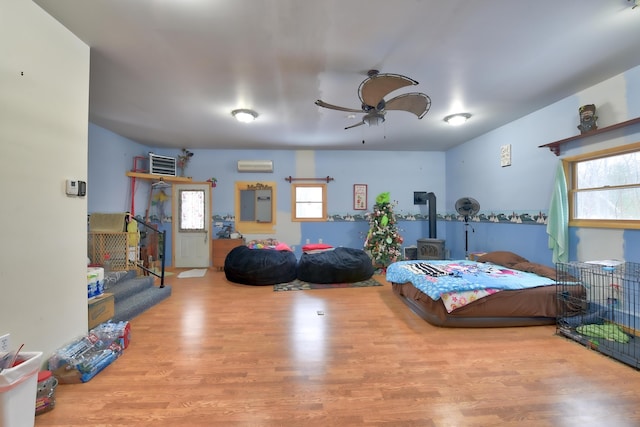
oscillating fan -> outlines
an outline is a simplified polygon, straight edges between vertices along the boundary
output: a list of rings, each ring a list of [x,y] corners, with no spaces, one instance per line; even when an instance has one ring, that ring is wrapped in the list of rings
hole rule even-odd
[[[348,129],[366,124],[370,126],[384,123],[386,112],[390,110],[398,110],[413,113],[420,119],[430,110],[431,100],[426,94],[415,92],[399,95],[387,100],[383,97],[396,90],[411,85],[417,85],[418,82],[408,77],[396,74],[381,74],[376,70],[370,70],[367,78],[359,86],[358,93],[361,103],[361,108],[357,109],[333,105],[320,100],[315,101],[316,106],[341,111],[357,113],[365,113],[361,121],[344,129]]]
[[[478,201],[472,198],[468,197],[464,197],[457,200],[455,204],[456,212],[460,215],[464,217],[465,225],[465,258],[469,257],[468,256],[468,234],[469,218],[475,215],[479,212],[480,206]]]

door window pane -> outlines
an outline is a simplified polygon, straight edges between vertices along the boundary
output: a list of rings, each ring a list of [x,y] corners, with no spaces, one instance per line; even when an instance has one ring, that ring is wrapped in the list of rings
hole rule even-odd
[[[205,192],[202,190],[180,190],[179,219],[179,227],[180,231],[203,231],[205,228]]]

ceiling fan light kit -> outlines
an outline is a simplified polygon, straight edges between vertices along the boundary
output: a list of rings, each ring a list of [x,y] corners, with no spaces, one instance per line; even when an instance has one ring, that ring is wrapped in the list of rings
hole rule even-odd
[[[363,125],[374,126],[382,124],[385,120],[386,112],[392,110],[404,111],[415,114],[420,120],[430,110],[431,100],[426,94],[416,92],[399,95],[388,100],[383,99],[390,93],[405,86],[417,85],[418,82],[405,76],[394,74],[381,74],[376,70],[370,70],[367,78],[360,85],[358,89],[358,95],[362,105],[360,109],[337,106],[320,100],[315,101],[316,105],[325,108],[352,113],[365,113],[361,121],[344,129],[349,129]]]
[[[252,122],[258,117],[258,113],[252,110],[248,109],[236,109],[231,112],[231,113],[234,118],[240,122],[244,123],[248,123]]]
[[[447,123],[453,126],[458,126],[464,124],[471,116],[471,114],[467,113],[456,113],[458,114],[454,114],[446,116],[443,120]]]

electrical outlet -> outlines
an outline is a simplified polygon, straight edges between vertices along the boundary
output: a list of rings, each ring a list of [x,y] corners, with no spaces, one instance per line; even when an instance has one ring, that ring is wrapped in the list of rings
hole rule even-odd
[[[5,334],[1,336],[0,337],[0,353],[5,353],[10,351],[10,334]]]

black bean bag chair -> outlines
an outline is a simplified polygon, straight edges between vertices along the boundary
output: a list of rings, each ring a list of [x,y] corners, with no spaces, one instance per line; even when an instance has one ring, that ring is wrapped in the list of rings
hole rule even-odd
[[[371,259],[363,250],[343,247],[338,247],[334,249],[317,253],[303,253],[299,262],[297,276],[300,280],[312,283],[326,284],[335,283],[352,283],[366,280],[372,277],[374,270]]]
[[[238,246],[231,250],[225,259],[224,270],[226,278],[231,282],[249,285],[271,285],[293,281],[296,277],[297,258],[293,252],[285,250],[280,251],[273,249],[252,249],[245,246]]]

